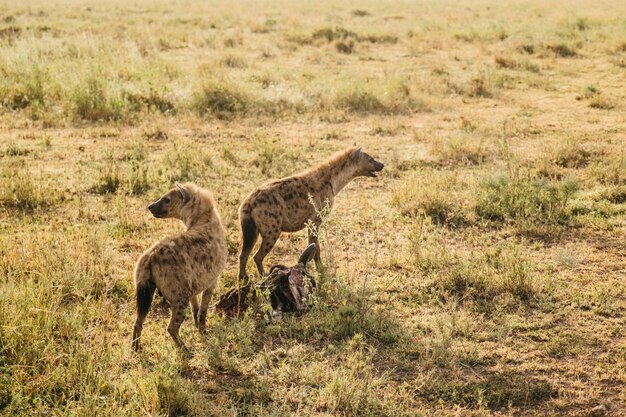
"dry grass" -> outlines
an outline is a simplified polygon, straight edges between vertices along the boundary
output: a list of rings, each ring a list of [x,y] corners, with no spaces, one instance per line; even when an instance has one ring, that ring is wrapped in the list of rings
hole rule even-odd
[[[31,0],[0,6],[0,374],[0,415],[320,416],[511,415],[626,415],[625,275],[626,161],[624,157],[624,1],[566,4],[533,0],[423,3],[245,1],[241,3],[189,1],[183,4],[153,0],[135,2],[72,0],[61,5]],[[164,330],[167,315],[157,307],[145,325],[145,352],[135,356],[129,347],[133,308],[132,268],[139,254],[155,240],[181,229],[177,222],[151,219],[144,207],[176,181],[192,180],[214,191],[226,227],[230,256],[217,293],[235,285],[238,239],[237,206],[258,183],[302,169],[355,142],[387,164],[380,179],[358,179],[338,196],[335,209],[321,233],[326,270],[319,275],[318,305],[306,315],[267,323],[252,314],[238,320],[210,319],[208,336],[200,336],[187,319],[181,330],[190,354],[176,351]],[[269,258],[272,263],[291,263],[305,245],[305,233],[283,237]]]

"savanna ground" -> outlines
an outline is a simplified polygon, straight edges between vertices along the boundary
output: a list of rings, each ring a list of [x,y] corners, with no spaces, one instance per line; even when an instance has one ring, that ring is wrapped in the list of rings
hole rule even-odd
[[[318,2],[258,1],[224,2],[139,0],[135,2],[70,1],[59,4],[31,0],[0,3],[0,411],[5,415],[216,415],[351,415],[356,416],[475,415],[626,415],[625,223],[626,201],[626,4],[622,1],[526,1]],[[179,180],[191,180],[214,191],[227,232],[230,256],[217,293],[235,285],[238,240],[237,207],[244,196],[262,181],[299,171],[356,141],[387,165],[380,179],[358,179],[341,193],[322,233],[325,263],[316,307],[306,315],[267,324],[254,313],[232,322],[212,315],[207,336],[200,336],[187,318],[181,332],[191,354],[179,354],[166,332],[167,312],[157,308],[149,315],[140,355],[131,353],[130,338],[134,316],[132,271],[136,258],[155,240],[183,229],[177,221],[152,219],[145,207]],[[283,237],[267,262],[292,263],[305,245],[305,232]]]

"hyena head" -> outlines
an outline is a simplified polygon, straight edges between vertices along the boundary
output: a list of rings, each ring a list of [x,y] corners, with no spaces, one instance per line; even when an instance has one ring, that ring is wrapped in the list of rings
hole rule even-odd
[[[368,154],[362,151],[360,147],[354,151],[352,155],[352,160],[356,167],[356,176],[360,176],[377,177],[379,172],[384,168],[384,164],[376,160]]]
[[[174,218],[182,220],[185,216],[184,209],[187,204],[192,198],[192,192],[187,184],[181,185],[176,183],[176,187],[169,191],[158,200],[147,207],[154,217],[159,218]]]

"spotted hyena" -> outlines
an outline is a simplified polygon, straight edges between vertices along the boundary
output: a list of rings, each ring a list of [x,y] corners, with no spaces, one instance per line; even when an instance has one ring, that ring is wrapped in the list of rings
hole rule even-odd
[[[260,275],[264,276],[263,260],[273,247],[282,232],[295,232],[304,228],[309,220],[316,228],[321,222],[318,213],[327,203],[330,210],[333,205],[335,196],[353,179],[360,176],[376,177],[378,172],[385,166],[355,146],[343,150],[326,161],[303,172],[282,179],[271,181],[261,186],[248,195],[241,205],[239,211],[242,236],[239,270],[239,279],[245,278],[247,262],[259,234],[262,236],[262,242],[259,249],[253,257]],[[309,229],[309,243],[316,243],[315,263],[320,266],[320,248],[316,234]]]
[[[199,187],[192,183],[178,184],[157,201],[148,206],[148,210],[157,218],[174,218],[182,220],[187,228],[185,232],[162,239],[147,250],[138,260],[134,274],[136,293],[136,319],[134,324],[132,346],[137,351],[144,320],[149,310],[155,290],[158,289],[171,306],[171,317],[168,327],[168,332],[177,344],[181,345],[178,335],[183,320],[185,308],[191,303],[193,319],[200,331],[204,332],[208,306],[219,276],[225,266],[227,255],[225,233],[214,201],[209,191]],[[203,294],[199,304],[197,294]]]

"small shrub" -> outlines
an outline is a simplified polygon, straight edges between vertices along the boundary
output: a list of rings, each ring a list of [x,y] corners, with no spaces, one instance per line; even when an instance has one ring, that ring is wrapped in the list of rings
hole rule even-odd
[[[315,30],[312,34],[310,40],[305,43],[309,43],[318,40],[324,40],[329,43],[334,42],[348,44],[355,41],[359,42],[380,43],[391,43],[389,44],[397,43],[398,37],[393,35],[385,34],[374,34],[360,35],[350,30],[340,27],[332,28],[326,27]]]
[[[446,294],[450,294],[461,297],[465,299],[483,299],[491,297],[495,295],[496,290],[485,274],[474,265],[467,261],[463,260],[454,262],[444,270],[437,275],[436,282],[439,291]]]
[[[403,127],[401,126],[376,126],[371,129],[370,128],[369,134],[373,136],[386,136],[384,137],[390,136],[388,137],[393,136],[397,134]],[[338,137],[336,137],[332,139],[336,139]]]
[[[467,81],[461,82],[454,81],[451,77],[447,77],[445,81],[449,92],[453,94],[462,94],[469,97],[490,98],[495,96],[498,89],[504,87],[505,78],[501,76],[496,72],[488,68],[479,72]]]
[[[281,176],[290,171],[289,167],[293,163],[298,160],[299,155],[291,151],[277,138],[271,139],[263,139],[259,141],[255,148],[257,149],[256,156],[252,163],[260,169],[264,176],[270,177]]]
[[[168,133],[160,126],[148,126],[142,133],[142,138],[149,140],[167,140],[169,137]]]
[[[475,141],[471,135],[465,135],[460,137],[456,137],[449,140],[435,142],[432,146],[432,150],[439,164],[447,166],[465,166],[480,165],[487,161],[492,152],[490,148],[484,144],[482,140]]]
[[[522,250],[519,246],[511,245],[504,245],[502,246],[497,246],[486,253],[485,260],[487,265],[492,268],[497,280],[500,292],[509,293],[521,299],[527,299],[536,293],[536,286],[533,278],[531,260],[526,257]]]
[[[582,17],[580,17],[576,19],[576,21],[572,24],[573,28],[579,31],[584,31],[588,30],[591,26],[589,19]]]
[[[540,71],[540,67],[539,65],[528,60],[524,60],[521,65],[524,70],[535,73],[539,73]]]
[[[242,43],[240,39],[236,39],[231,37],[224,39],[223,43],[224,47],[229,48],[233,48]]]
[[[192,105],[199,115],[204,116],[209,115],[213,115],[219,118],[228,118],[238,114],[244,114],[251,108],[252,100],[247,94],[235,87],[226,83],[212,82],[208,82],[195,94]]]
[[[529,378],[525,375],[509,372],[490,374],[480,380],[472,381],[451,381],[447,379],[438,379],[423,385],[417,392],[419,396],[434,404],[442,402],[452,405],[458,405],[463,407],[476,408],[486,407],[492,410],[500,410],[509,406],[518,407],[524,407],[539,404],[548,400],[557,394],[557,390],[547,381]]]
[[[356,10],[352,10],[351,14],[356,17],[365,17],[370,16],[370,13],[368,11],[360,9],[354,9]]]
[[[550,338],[545,345],[545,349],[549,356],[556,358],[562,358],[576,354],[580,349],[582,342],[579,335],[564,332]]]
[[[601,191],[597,198],[600,200],[605,200],[610,202],[614,204],[621,204],[626,203],[626,185],[619,186],[614,186],[608,187]]]
[[[295,330],[299,333],[299,337],[308,338],[314,335],[325,340],[342,341],[361,334],[385,343],[393,344],[402,338],[402,330],[398,323],[385,315],[375,311],[368,306],[361,297],[343,293],[345,305],[335,306],[326,305],[324,308],[316,307],[312,310],[306,322],[294,323]]]
[[[578,99],[588,99],[593,98],[601,94],[601,92],[596,86],[592,85],[588,85],[585,89],[584,93],[580,96],[575,97]]]
[[[532,44],[522,44],[524,45],[520,45],[518,49],[523,52],[529,55],[531,55],[535,53],[535,46]]]
[[[85,85],[78,85],[74,91],[73,100],[75,108],[74,110],[76,115],[83,119],[93,121],[102,120],[106,120],[114,118],[114,112],[109,103],[104,84],[99,78],[94,77],[90,77],[85,80]]]
[[[228,55],[224,57],[220,60],[221,65],[231,68],[243,69],[247,67],[247,65],[245,61],[241,58],[237,56],[232,55]]]
[[[561,57],[568,58],[577,56],[577,52],[569,46],[565,44],[561,43],[562,44],[557,44],[548,46],[548,49],[554,52],[556,55]]]
[[[99,170],[99,177],[96,183],[91,187],[91,191],[97,194],[112,194],[116,192],[121,183],[118,166],[112,154],[107,154],[105,157],[105,161]]]
[[[489,81],[483,76],[478,76],[473,78],[472,78],[468,84],[467,93],[470,97],[476,97],[489,98],[493,97],[493,93]]]
[[[148,168],[146,165],[142,166],[136,161],[131,162],[131,170],[128,176],[128,192],[132,195],[140,195],[146,192],[150,188],[148,178]]]
[[[461,186],[454,177],[447,175],[439,175],[426,180],[417,176],[412,176],[402,184],[393,189],[392,205],[396,207],[403,216],[416,217],[421,213],[430,218],[434,224],[454,226],[461,226],[468,222],[462,203],[462,199],[458,195],[457,189]]]
[[[321,39],[325,40],[330,43],[337,40],[346,40],[350,38],[357,39],[358,35],[354,32],[341,27],[331,28],[327,27],[325,28],[317,29],[312,33],[311,38],[314,40]]]
[[[48,92],[46,91],[50,88],[51,82],[50,76],[46,70],[38,66],[34,66],[23,73],[19,75],[18,81],[12,87],[10,91],[0,103],[14,110],[24,109],[28,107],[36,108],[46,108]]]
[[[604,96],[600,95],[599,95],[595,97],[589,102],[589,107],[596,109],[606,110],[610,110],[615,108],[616,106],[615,102],[612,100]]]
[[[351,54],[354,50],[354,41],[338,41],[334,44],[338,52],[347,54]]]
[[[495,62],[499,67],[503,68],[512,69],[516,69],[520,66],[518,62],[515,60],[511,58],[499,55],[495,57]]]
[[[389,44],[394,44],[398,42],[398,37],[394,35],[384,34],[367,34],[369,35],[359,36],[358,41],[364,41],[372,43]]]
[[[567,205],[578,190],[578,182],[572,179],[557,182],[542,178],[535,178],[528,176],[511,178],[504,176],[499,176],[488,179],[481,186],[479,200],[476,207],[476,212],[479,217],[496,222],[508,222],[538,224],[566,224],[570,218],[571,214]]]
[[[141,139],[135,139],[133,143],[129,145],[128,149],[124,155],[123,154],[123,159],[127,161],[141,161],[145,160],[148,150],[145,141]]]
[[[347,110],[354,113],[367,114],[406,114],[413,111],[422,110],[426,111],[430,110],[428,103],[421,100],[417,100],[413,97],[407,84],[402,80],[390,79],[383,84],[363,83],[355,83],[347,86],[339,91],[335,96],[332,103],[334,107]]]
[[[19,161],[15,163],[7,164],[0,172],[0,208],[13,209],[29,212],[39,208],[47,206],[51,201],[50,196],[42,190],[41,183],[37,186],[30,172],[23,162]]]
[[[563,179],[566,175],[566,171],[562,167],[558,165],[552,160],[548,158],[539,158],[533,162],[534,168],[534,175],[538,178],[545,178],[551,180],[559,180]]]
[[[176,381],[158,381],[157,390],[160,408],[167,416],[174,417],[192,416],[196,415],[195,402],[189,390],[185,388],[185,381],[181,380]]]
[[[448,256],[443,260],[438,269],[434,270],[434,284],[440,293],[454,296],[466,301],[493,301],[494,297],[503,294],[510,294],[521,300],[528,300],[537,293],[538,289],[535,281],[533,267],[530,260],[519,246],[512,244],[501,244],[487,249],[482,253],[465,256]]]
[[[590,176],[601,184],[607,186],[619,186],[626,185],[626,156],[623,152],[622,154],[614,155],[606,157],[602,160],[596,162],[589,167]]]
[[[580,146],[578,142],[571,140],[567,140],[555,149],[552,160],[556,165],[567,168],[580,168],[587,165],[591,157],[591,153]]]
[[[151,87],[147,94],[132,93],[127,93],[125,97],[129,105],[129,110],[136,111],[136,112],[144,110],[153,111],[157,111],[166,114],[174,114],[176,110],[175,105],[173,102],[165,97],[164,93],[159,93],[158,91]]]
[[[22,28],[15,26],[9,26],[0,30],[0,40],[6,41],[10,44],[21,36],[22,32]]]
[[[362,87],[357,87],[345,90],[338,93],[334,100],[335,106],[356,113],[384,113],[387,109],[375,94]]]
[[[210,164],[210,159],[207,159],[201,149],[187,143],[180,144],[175,142],[173,149],[167,153],[164,159],[164,165],[168,167],[167,177],[169,182],[184,181],[195,181],[203,175],[203,166]]]
[[[15,142],[10,142],[7,146],[5,153],[6,156],[24,156],[28,155],[31,151],[30,149],[26,148],[22,148],[18,146]]]

